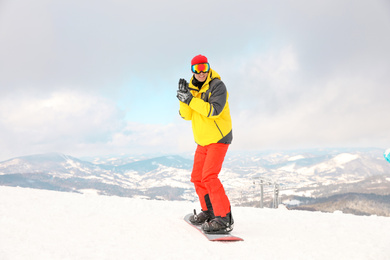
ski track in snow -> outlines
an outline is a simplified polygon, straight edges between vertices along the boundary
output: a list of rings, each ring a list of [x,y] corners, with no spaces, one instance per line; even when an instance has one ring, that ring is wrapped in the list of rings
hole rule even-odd
[[[290,211],[284,208],[276,209],[265,209],[238,207],[233,208],[235,223],[234,235],[244,238],[244,242],[210,242],[183,220],[184,215],[199,207],[197,203],[173,201],[159,201],[70,193],[8,187],[0,186],[0,260],[15,259],[233,259],[390,259],[390,218],[373,216],[364,217],[338,213],[327,213],[296,211]]]

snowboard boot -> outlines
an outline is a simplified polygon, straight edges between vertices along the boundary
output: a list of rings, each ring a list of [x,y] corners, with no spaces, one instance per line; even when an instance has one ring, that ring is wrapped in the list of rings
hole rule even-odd
[[[194,215],[189,218],[189,221],[194,225],[201,225],[210,220],[214,218],[214,214],[212,210],[202,211],[198,214],[196,214],[196,210],[194,210]]]
[[[206,222],[202,225],[202,228],[205,233],[214,234],[224,234],[228,233],[233,230],[234,225],[234,221],[231,213],[229,212],[226,217],[220,217],[218,216],[211,220]]]

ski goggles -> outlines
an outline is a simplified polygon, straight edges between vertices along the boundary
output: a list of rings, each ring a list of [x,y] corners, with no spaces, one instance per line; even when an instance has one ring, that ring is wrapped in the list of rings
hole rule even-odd
[[[199,64],[195,64],[191,66],[191,69],[193,73],[198,74],[203,73],[201,72],[205,73],[209,72],[210,68],[210,67],[209,63],[201,63]]]

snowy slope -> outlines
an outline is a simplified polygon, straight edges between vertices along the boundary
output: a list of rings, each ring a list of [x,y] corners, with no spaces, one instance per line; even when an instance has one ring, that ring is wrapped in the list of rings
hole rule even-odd
[[[0,186],[0,259],[219,259],[390,259],[390,218],[373,216],[369,217],[362,217],[337,213],[318,213],[280,209],[232,208],[236,224],[233,234],[243,237],[246,241],[231,243],[210,242],[182,220],[183,216],[198,205],[188,202],[143,200],[139,199],[59,192]]]

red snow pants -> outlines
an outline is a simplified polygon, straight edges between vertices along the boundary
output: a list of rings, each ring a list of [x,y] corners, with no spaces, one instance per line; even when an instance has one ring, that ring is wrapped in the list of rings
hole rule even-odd
[[[230,211],[230,202],[226,194],[223,186],[218,177],[221,170],[225,155],[226,155],[229,144],[216,143],[205,146],[198,145],[195,154],[193,168],[191,176],[191,180],[194,184],[196,192],[199,198],[202,210],[205,211],[212,208],[215,216],[225,217]]]

